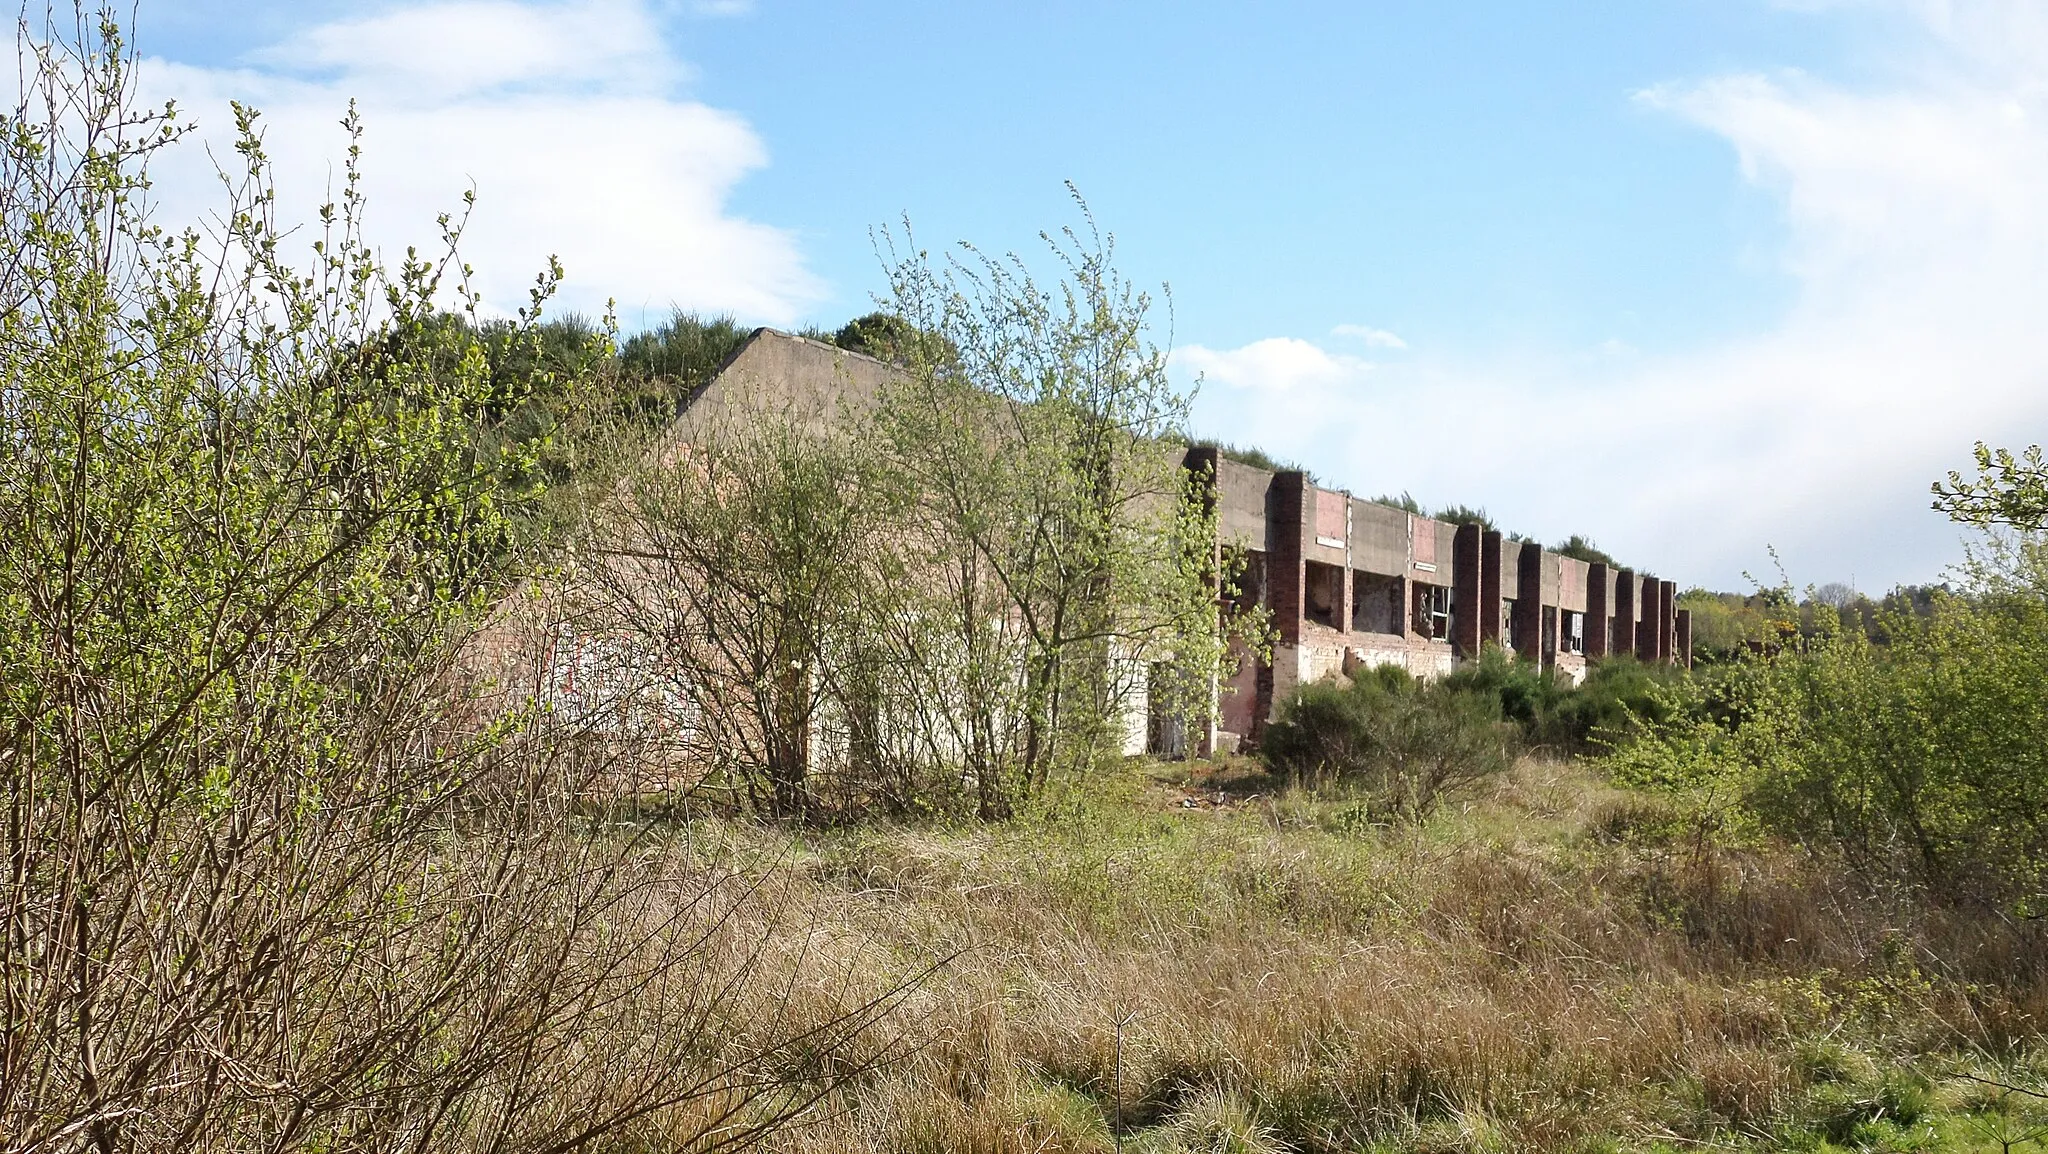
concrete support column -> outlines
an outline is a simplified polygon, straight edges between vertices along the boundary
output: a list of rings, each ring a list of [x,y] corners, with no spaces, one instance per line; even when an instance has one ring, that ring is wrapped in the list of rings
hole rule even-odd
[[[1609,568],[1605,563],[1596,562],[1589,565],[1586,618],[1584,627],[1585,655],[1590,661],[1604,658],[1608,655],[1611,630],[1611,611],[1609,601],[1610,588],[1612,584]]]
[[[1636,602],[1639,585],[1636,573],[1630,569],[1621,569],[1615,578],[1611,653],[1622,656],[1633,655],[1636,649]]]
[[[1407,641],[1420,641],[1421,635],[1414,627],[1414,582],[1411,576],[1405,574],[1395,579],[1397,599],[1395,606],[1398,626],[1397,633]],[[1412,558],[1409,563],[1412,570]]]
[[[1517,653],[1546,664],[1552,663],[1551,655],[1544,653],[1542,643],[1544,606],[1542,602],[1542,568],[1546,555],[1540,546],[1524,542],[1519,554],[1517,564],[1516,601],[1513,644]]]
[[[1653,663],[1657,660],[1660,647],[1660,607],[1661,599],[1658,578],[1646,575],[1640,578],[1638,600],[1639,622],[1637,626],[1635,651],[1638,659],[1645,663]]]
[[[1491,642],[1497,645],[1501,643],[1501,602],[1503,595],[1501,581],[1501,551],[1502,535],[1497,531],[1487,530],[1481,534],[1479,639],[1481,643]]]
[[[1479,654],[1484,614],[1482,590],[1482,535],[1478,525],[1467,524],[1458,526],[1453,542],[1453,607],[1452,636],[1457,657],[1474,660]],[[1498,614],[1496,581],[1495,617]]]
[[[1691,611],[1687,609],[1678,609],[1675,614],[1676,622],[1677,661],[1683,667],[1689,670],[1692,666],[1692,656]]]
[[[1337,610],[1336,627],[1340,633],[1348,634],[1352,631],[1353,617],[1356,610],[1355,601],[1355,576],[1352,568],[1349,548],[1347,543],[1343,565],[1338,570]],[[1348,504],[1348,495],[1343,498]]]
[[[1677,651],[1676,638],[1676,610],[1675,606],[1676,584],[1671,581],[1662,581],[1659,590],[1659,661],[1669,665],[1675,660]]]

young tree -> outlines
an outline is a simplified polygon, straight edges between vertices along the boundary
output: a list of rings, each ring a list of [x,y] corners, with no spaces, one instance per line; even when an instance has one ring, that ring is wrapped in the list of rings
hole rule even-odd
[[[942,667],[927,670],[984,815],[1000,816],[1057,772],[1084,770],[1118,748],[1130,705],[1145,691],[1159,695],[1154,707],[1189,715],[1206,712],[1223,652],[1212,517],[1179,464],[1190,395],[1169,380],[1165,352],[1149,338],[1150,297],[1135,290],[1113,266],[1113,242],[1099,233],[1083,207],[1084,226],[1044,238],[1063,273],[1056,286],[1043,287],[1017,257],[994,258],[966,245],[951,261],[892,251],[886,310],[906,323],[896,345],[905,373],[877,407],[870,439],[918,503],[914,525],[929,587],[930,641],[918,652],[947,654]],[[1180,674],[1151,678],[1154,667]]]
[[[810,427],[736,396],[713,425],[700,428],[631,477],[621,499],[589,540],[571,584],[592,601],[585,623],[595,637],[616,639],[615,649],[660,653],[641,685],[619,685],[624,694],[653,689],[655,710],[675,715],[667,727],[686,767],[709,774],[701,785],[734,789],[763,816],[793,822],[820,816],[812,775],[829,724],[863,712],[855,688],[871,679],[864,640],[877,557],[886,552],[885,494],[875,482],[872,460],[843,426]]]

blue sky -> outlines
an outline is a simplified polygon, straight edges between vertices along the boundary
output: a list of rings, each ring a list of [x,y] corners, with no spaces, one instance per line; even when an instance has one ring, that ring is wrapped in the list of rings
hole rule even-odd
[[[233,95],[269,109],[281,177],[318,193],[338,144],[326,126],[349,95],[365,102],[372,184],[390,238],[414,238],[473,179],[482,200],[470,254],[501,303],[555,250],[573,278],[567,303],[592,309],[613,295],[628,328],[683,305],[780,325],[835,324],[863,310],[879,278],[868,230],[909,214],[922,240],[1028,250],[1037,229],[1072,221],[1063,181],[1079,185],[1135,278],[1172,285],[1177,373],[1205,375],[1197,431],[1261,444],[1365,495],[1409,489],[1428,504],[1485,504],[1507,525],[1550,540],[1575,531],[1680,581],[1739,588],[1775,544],[1795,582],[1853,580],[1866,591],[1933,577],[1959,553],[1958,534],[1924,506],[1927,481],[1966,459],[1971,440],[2039,441],[2048,364],[2039,336],[2048,232],[2048,22],[2016,0],[1644,0],[1603,4],[825,3],[584,0],[279,5],[145,0],[138,34],[154,91],[180,95],[204,123]],[[166,177],[169,207],[200,203],[201,173]]]

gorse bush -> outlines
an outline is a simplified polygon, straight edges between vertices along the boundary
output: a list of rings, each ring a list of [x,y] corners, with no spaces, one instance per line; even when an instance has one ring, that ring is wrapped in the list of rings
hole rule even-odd
[[[629,338],[619,350],[619,362],[627,376],[671,382],[674,399],[678,404],[691,390],[705,382],[739,349],[751,331],[728,315],[706,316],[677,309],[665,323]]]
[[[1641,731],[1664,732],[1676,718],[1703,719],[1727,709],[1723,694],[1711,686],[1694,686],[1685,671],[1617,657],[1597,664],[1581,684],[1490,646],[1481,656],[1438,681],[1421,681],[1395,666],[1378,666],[1350,680],[1331,679],[1303,686],[1283,702],[1260,748],[1271,768],[1304,783],[1360,791],[1384,808],[1412,815],[1425,813],[1443,798],[1504,769],[1519,750],[1539,748],[1570,754],[1624,744]]]
[[[1282,704],[1262,743],[1262,752],[1273,770],[1311,786],[1339,788],[1365,796],[1376,808],[1411,818],[1424,816],[1448,797],[1513,765],[1514,731],[1502,722],[1497,698],[1442,683],[1418,681],[1396,667],[1382,666],[1348,684],[1330,679],[1301,687]]]
[[[1579,684],[1528,659],[1517,659],[1497,648],[1487,647],[1477,661],[1466,663],[1443,679],[1447,690],[1495,701],[1500,719],[1516,724],[1526,744],[1569,754],[1602,748],[1622,738],[1639,725],[1662,723],[1673,714],[1674,698],[1660,691],[1687,679],[1686,671],[1674,666],[1647,665],[1625,655],[1596,662]]]

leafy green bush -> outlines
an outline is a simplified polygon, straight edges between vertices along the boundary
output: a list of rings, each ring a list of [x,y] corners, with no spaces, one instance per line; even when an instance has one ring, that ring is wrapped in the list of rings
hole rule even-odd
[[[1314,787],[1334,786],[1362,794],[1377,808],[1411,818],[1427,814],[1449,796],[1512,765],[1512,730],[1501,723],[1498,698],[1443,683],[1419,682],[1394,666],[1376,668],[1350,683],[1332,680],[1302,686],[1283,703],[1265,738],[1263,752],[1272,770]]]
[[[2048,667],[2040,658],[2048,643],[2048,604],[2023,597],[1981,607],[1939,596],[1928,618],[1892,613],[1884,623],[1890,644],[1878,647],[1859,632],[1839,633],[1764,665],[1747,684],[1749,716],[1731,747],[1735,769],[1745,775],[1751,807],[1772,829],[1836,848],[1853,866],[1872,874],[1900,877],[1946,897],[2040,907],[2048,858]]]
[[[1611,769],[1627,780],[1717,793],[1737,800],[1743,815],[1761,828],[1827,852],[1873,881],[1905,885],[1944,901],[1991,904],[2025,915],[2048,903],[2048,664],[2048,600],[2024,592],[1969,601],[1936,593],[1929,613],[1882,613],[1882,645],[1859,630],[1829,630],[1798,649],[1734,666],[1701,709],[1654,724],[1608,759]]]

